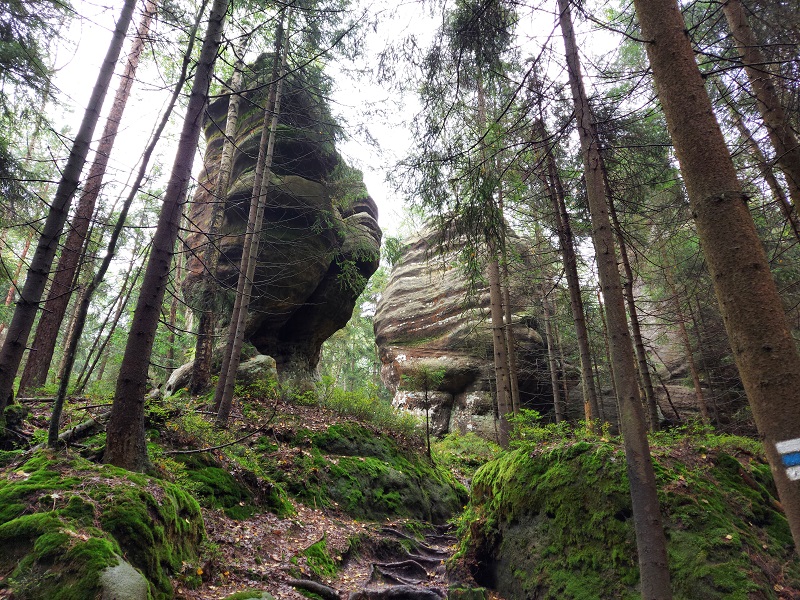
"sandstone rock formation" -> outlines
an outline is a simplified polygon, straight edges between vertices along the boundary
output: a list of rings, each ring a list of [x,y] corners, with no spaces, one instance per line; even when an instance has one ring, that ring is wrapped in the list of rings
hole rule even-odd
[[[333,146],[337,128],[319,91],[319,77],[311,66],[291,72],[285,81],[273,167],[245,338],[261,353],[275,357],[281,378],[314,377],[322,342],[348,322],[359,293],[378,266],[381,232],[377,223],[377,207],[365,189],[359,172],[347,166]],[[235,290],[261,132],[269,72],[269,58],[261,57],[246,74],[244,99],[235,137],[236,146],[230,183],[224,202],[224,222],[219,237],[209,241],[219,246],[222,256],[216,275],[225,290],[218,302],[219,325],[226,324]],[[213,194],[222,146],[228,99],[225,95],[210,104],[205,129],[207,144],[203,172],[189,212],[190,232],[186,240],[189,258],[183,291],[191,306],[198,306],[206,288],[203,284],[203,246],[209,242],[207,232],[216,199]]]
[[[494,437],[494,372],[489,310],[489,295],[487,286],[480,286],[476,293],[468,295],[468,281],[458,266],[457,253],[437,255],[432,233],[428,231],[410,241],[392,272],[376,311],[374,326],[382,365],[381,376],[384,383],[394,394],[395,405],[417,410],[424,408],[424,391],[411,383],[424,368],[433,371],[443,370],[443,380],[429,394],[433,431],[438,434],[454,431],[474,431],[487,437]],[[546,347],[537,329],[532,285],[519,276],[512,286],[513,328],[518,356],[519,379],[523,406],[545,412],[553,407],[547,367]],[[531,272],[529,252],[522,240],[515,238],[510,240],[521,259],[520,275]]]

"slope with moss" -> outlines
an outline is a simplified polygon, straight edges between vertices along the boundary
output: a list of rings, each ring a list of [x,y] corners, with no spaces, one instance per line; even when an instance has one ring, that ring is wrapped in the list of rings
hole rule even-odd
[[[555,441],[541,445],[525,444],[480,468],[473,481],[472,497],[462,521],[461,559],[468,564],[477,580],[510,598],[564,599],[637,598],[638,570],[624,453],[619,441],[588,437]],[[769,470],[759,445],[749,439],[706,434],[683,436],[662,436],[654,441],[653,456],[668,543],[675,600],[692,598],[740,600],[795,597],[800,589],[800,568],[794,556],[790,531],[777,501]]]
[[[196,561],[205,532],[198,503],[182,489],[172,484],[105,465],[101,467],[76,456],[39,452],[20,466],[6,469],[0,481],[0,588],[20,599],[81,600],[97,597],[102,588],[100,579],[105,568],[119,565],[122,557],[142,573],[149,584],[149,598],[172,598],[173,592],[170,576],[186,571],[186,567]]]
[[[401,447],[392,437],[381,431],[353,422],[344,422],[319,430],[300,429],[288,443],[295,450],[283,460],[272,465],[270,475],[284,486],[288,492],[309,505],[324,507],[335,506],[355,519],[382,520],[386,518],[407,517],[435,523],[443,523],[459,512],[466,499],[466,492],[447,469],[438,467],[421,454]]]

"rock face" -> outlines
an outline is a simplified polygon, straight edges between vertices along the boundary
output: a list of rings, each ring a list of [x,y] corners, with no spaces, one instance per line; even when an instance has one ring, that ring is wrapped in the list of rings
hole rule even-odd
[[[410,241],[392,272],[376,311],[374,326],[382,365],[381,376],[384,383],[393,393],[395,406],[419,410],[424,407],[424,387],[417,383],[423,370],[440,374],[441,382],[431,386],[428,393],[433,431],[438,434],[454,431],[473,431],[490,438],[495,436],[494,401],[494,368],[489,309],[489,287],[481,286],[472,294],[468,294],[468,280],[459,268],[456,254],[436,255],[436,244],[430,231]],[[546,346],[536,329],[537,321],[532,308],[534,301],[530,294],[533,287],[517,277],[511,291],[513,330],[516,342],[522,406],[545,412],[553,407],[546,356]],[[512,238],[510,242],[523,265],[519,270],[531,273],[529,251],[519,238]]]
[[[302,69],[289,75],[285,81],[272,171],[245,338],[262,353],[275,358],[281,378],[314,376],[322,343],[349,320],[358,295],[378,265],[381,231],[377,224],[377,207],[364,188],[360,173],[345,164],[333,146],[336,128],[324,102],[310,92],[315,74]],[[217,301],[219,325],[226,324],[235,291],[263,121],[263,106],[266,100],[270,68],[268,58],[262,57],[252,66],[245,79],[245,92],[235,138],[236,145],[230,183],[224,199],[224,223],[216,240],[222,255],[216,276],[227,292]],[[189,304],[198,308],[205,300],[203,252],[214,204],[213,192],[217,177],[229,98],[223,96],[210,104],[205,129],[207,144],[203,172],[188,216],[192,230],[187,239],[189,257],[183,290]]]

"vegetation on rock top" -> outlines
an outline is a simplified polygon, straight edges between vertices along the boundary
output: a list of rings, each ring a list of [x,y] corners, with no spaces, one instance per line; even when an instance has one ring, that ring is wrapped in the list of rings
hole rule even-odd
[[[587,435],[564,437],[559,436],[523,443],[479,469],[474,478],[471,499],[461,523],[460,558],[468,564],[479,583],[498,590],[504,597],[555,599],[637,598],[639,576],[624,453],[619,440]],[[653,457],[668,542],[674,597],[714,599],[782,598],[781,590],[800,587],[800,567],[795,560],[791,535],[777,500],[770,472],[759,444],[750,439],[702,432],[694,435],[662,434],[653,438]]]

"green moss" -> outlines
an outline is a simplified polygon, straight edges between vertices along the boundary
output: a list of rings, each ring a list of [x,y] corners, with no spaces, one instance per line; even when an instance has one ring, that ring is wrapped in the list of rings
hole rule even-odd
[[[459,556],[471,555],[481,562],[475,576],[510,597],[535,597],[545,599],[637,598],[638,569],[624,454],[619,444],[598,440],[552,442],[547,448],[527,446],[505,453],[478,470],[473,480],[472,498],[462,521]],[[743,599],[754,597],[777,598],[773,585],[795,586],[800,580],[800,567],[792,558],[791,536],[785,519],[776,506],[774,490],[765,484],[764,456],[753,454],[752,441],[704,435],[700,438],[661,438],[662,445],[652,449],[668,541],[674,598]]]
[[[122,555],[135,567],[141,570],[151,585],[150,593],[154,599],[172,598],[171,572],[180,570],[184,562],[194,561],[204,533],[199,507],[193,498],[176,486],[109,466],[99,467],[80,458],[42,452],[36,454],[23,466],[0,479],[0,499],[4,502],[0,527],[0,568],[13,574],[5,583],[20,598],[54,598],[66,600],[92,598],[98,593],[99,575],[106,567],[116,565]]]
[[[311,572],[319,578],[329,578],[335,576],[338,570],[338,567],[335,561],[328,552],[327,543],[324,537],[306,549],[303,554],[306,558],[307,563]]]
[[[288,492],[310,505],[323,506],[337,506],[355,518],[381,520],[387,517],[407,517],[438,523],[444,522],[459,510],[466,498],[464,489],[447,470],[433,466],[422,455],[402,450],[390,437],[353,423],[333,425],[323,432],[300,431],[291,444],[300,449],[288,461],[268,467],[273,477],[282,482]]]
[[[236,592],[224,598],[224,600],[274,600],[273,596],[267,592],[254,590],[252,591],[244,591]]]

